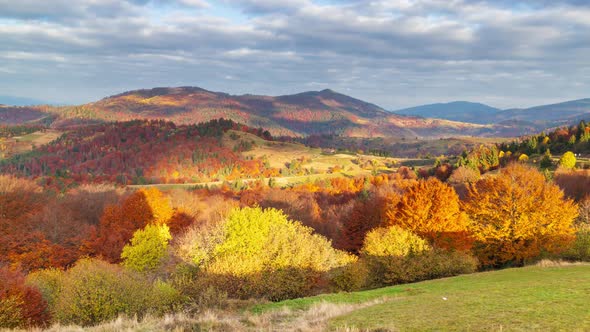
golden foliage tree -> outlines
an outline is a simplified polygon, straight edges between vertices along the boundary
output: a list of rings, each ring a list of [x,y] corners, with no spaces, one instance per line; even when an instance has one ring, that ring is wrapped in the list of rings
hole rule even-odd
[[[413,232],[430,242],[433,246],[445,249],[466,250],[470,249],[472,242],[469,230],[469,220],[467,216],[460,208],[460,201],[453,188],[435,178],[430,178],[426,180],[422,180],[408,188],[398,204],[387,211],[387,226],[395,225]]]
[[[562,156],[559,161],[559,166],[563,167],[567,169],[571,169],[575,168],[576,164],[576,158],[573,152],[569,151],[566,151]]]
[[[159,267],[166,254],[169,242],[172,238],[170,231],[167,225],[161,225],[149,224],[143,229],[137,230],[134,234],[130,244],[128,244],[123,248],[121,256],[123,260],[123,265],[134,270],[141,272],[154,270]]]
[[[419,253],[430,249],[426,241],[410,231],[403,229],[398,226],[391,226],[377,228],[367,233],[362,250],[362,254],[368,256],[406,256],[413,253]]]
[[[473,221],[472,228],[476,240],[475,251],[482,264],[490,266],[497,266],[507,264],[522,264],[527,260],[539,256],[542,252],[555,253],[563,251],[573,239],[573,229],[572,224],[578,213],[574,202],[564,198],[563,192],[555,185],[546,181],[542,173],[534,169],[521,164],[512,164],[501,171],[498,176],[485,178],[470,187],[463,207]]]
[[[158,225],[163,225],[172,217],[174,212],[167,197],[155,187],[148,189],[141,189],[136,192],[123,201],[120,206],[107,206],[98,226],[91,235],[91,239],[85,244],[85,249],[89,254],[100,256],[112,263],[119,262],[122,249],[131,239],[135,231],[142,228],[151,223]]]

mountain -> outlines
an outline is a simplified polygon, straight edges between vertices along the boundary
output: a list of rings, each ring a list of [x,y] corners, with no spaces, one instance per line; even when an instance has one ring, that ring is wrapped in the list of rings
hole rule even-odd
[[[590,118],[590,98],[582,99],[553,104],[539,106],[523,109],[509,109],[498,113],[498,120],[502,121],[511,120],[517,120],[526,121],[547,127],[551,127],[563,125],[568,125],[580,119],[586,119]]]
[[[464,102],[463,101],[425,105],[395,111],[395,113],[400,114],[442,119],[483,124],[492,124],[499,126],[517,128],[522,128],[522,133],[539,131],[548,128],[571,125],[581,120],[590,118],[590,98],[547,105],[536,106],[524,109],[510,109],[502,110],[478,103]]]
[[[395,113],[399,114],[424,117],[429,118],[436,118],[464,122],[483,124],[495,123],[498,115],[501,110],[484,104],[462,101],[456,101],[454,102],[430,104],[403,109],[395,111]]]
[[[504,130],[503,126],[492,126],[435,119],[428,119],[391,113],[376,105],[329,90],[303,92],[298,94],[281,96],[237,95],[210,91],[196,87],[176,87],[172,88],[157,88],[131,91],[105,98],[96,102],[78,106],[23,108],[16,107],[0,109],[0,123],[16,123],[52,120],[52,127],[61,128],[105,121],[121,121],[143,119],[164,119],[179,124],[189,124],[205,122],[213,119],[224,118],[256,128],[261,127],[267,129],[275,136],[303,136],[315,134],[337,134],[352,137],[439,137],[463,135],[496,135]]]

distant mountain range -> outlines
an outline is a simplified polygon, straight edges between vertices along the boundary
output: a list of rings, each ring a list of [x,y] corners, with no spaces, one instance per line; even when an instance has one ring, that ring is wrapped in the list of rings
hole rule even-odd
[[[494,123],[497,115],[501,110],[484,104],[462,101],[454,101],[456,102],[429,104],[394,111],[399,114],[424,117],[427,118],[437,118],[463,122],[485,124]]]
[[[464,102],[458,102],[420,106],[395,112],[389,112],[378,106],[331,90],[313,91],[281,96],[237,95],[210,91],[196,87],[165,87],[131,91],[105,98],[96,102],[75,106],[44,106],[26,107],[0,106],[0,124],[17,124],[42,122],[56,128],[61,128],[107,121],[124,121],[138,119],[164,119],[180,124],[200,123],[219,118],[226,118],[252,127],[268,129],[273,135],[302,136],[317,134],[337,134],[350,137],[367,137],[432,138],[456,136],[515,136],[532,133],[561,124],[569,124],[578,117],[590,116],[590,99],[544,106],[523,110],[500,110],[483,104]]]
[[[428,118],[436,118],[462,122],[468,122],[482,124],[496,124],[529,126],[542,130],[542,129],[564,125],[569,125],[583,119],[590,119],[590,98],[547,105],[538,106],[524,109],[509,109],[503,110],[479,103],[475,103],[462,101],[425,105],[394,111],[398,114],[417,116]]]

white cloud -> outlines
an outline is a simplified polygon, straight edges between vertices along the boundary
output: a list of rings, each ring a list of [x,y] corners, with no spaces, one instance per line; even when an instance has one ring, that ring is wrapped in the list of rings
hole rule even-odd
[[[4,75],[0,77],[0,90],[22,95],[59,94],[45,98],[51,100],[89,101],[130,88],[183,84],[236,93],[285,94],[319,86],[345,91],[388,108],[395,108],[430,102],[467,99],[493,103],[501,107],[534,105],[542,101],[586,97],[590,87],[590,20],[590,7],[580,1],[554,2],[532,0],[515,4],[509,1],[427,0],[390,1],[386,0],[350,0],[323,2],[307,0],[224,0],[220,2],[199,0],[146,0],[14,1],[0,0],[0,56]],[[237,19],[230,14],[225,15],[220,3],[246,15]]]

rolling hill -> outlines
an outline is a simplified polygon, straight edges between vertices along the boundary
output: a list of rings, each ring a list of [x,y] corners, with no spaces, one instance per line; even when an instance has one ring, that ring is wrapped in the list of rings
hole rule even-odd
[[[500,126],[505,127],[521,128],[522,133],[529,133],[559,126],[565,126],[574,124],[581,120],[590,118],[590,98],[588,98],[547,105],[543,105],[522,109],[517,108],[502,110],[484,104],[460,101],[456,102],[432,104],[413,107],[395,111],[396,114],[400,114],[430,118],[446,119],[448,120]]]
[[[105,121],[124,121],[142,119],[164,119],[180,125],[205,122],[214,119],[225,118],[256,128],[261,127],[267,129],[275,136],[304,136],[316,134],[337,134],[350,137],[426,137],[430,138],[463,135],[501,136],[511,129],[507,126],[493,126],[436,119],[428,119],[391,113],[378,106],[330,90],[314,91],[276,97],[252,95],[244,95],[236,96],[218,92],[213,92],[195,87],[178,87],[174,88],[158,88],[132,91],[108,97],[93,103],[78,106],[56,107],[0,107],[0,124],[11,124],[32,123],[41,121],[50,122],[53,128],[62,128]]]
[[[499,113],[501,110],[484,104],[462,101],[455,101],[457,102],[440,103],[418,106],[395,111],[395,113],[404,115],[417,116],[428,118],[436,118],[464,122],[483,124],[495,123]]]
[[[256,128],[266,128],[275,136],[305,136],[323,134],[334,134],[349,137],[360,137],[435,138],[457,136],[505,137],[526,135],[557,126],[572,124],[583,118],[590,118],[590,98],[523,109],[513,109],[501,110],[484,104],[461,101],[426,105],[390,112],[376,105],[328,89],[281,96],[243,95],[232,95],[221,92],[214,92],[196,87],[162,87],[131,91],[107,97],[98,101],[78,106],[0,106],[0,124],[9,125],[42,122],[56,128],[65,128],[110,121],[149,120],[163,119],[180,125],[200,123],[220,118],[229,119]]]
[[[81,182],[115,182],[123,184],[198,182],[242,178],[256,178],[267,175],[267,171],[275,172],[265,165],[261,158],[245,158],[241,153],[253,148],[254,142],[237,140],[235,146],[220,144],[226,132],[232,130],[242,133],[249,133],[260,141],[271,140],[270,134],[259,129],[252,128],[227,120],[216,120],[196,125],[184,125],[176,126],[173,122],[159,121],[135,120],[131,121],[82,126],[64,132],[58,138],[24,153],[16,154],[7,159],[0,159],[0,173],[19,175],[29,177],[56,177]]]

